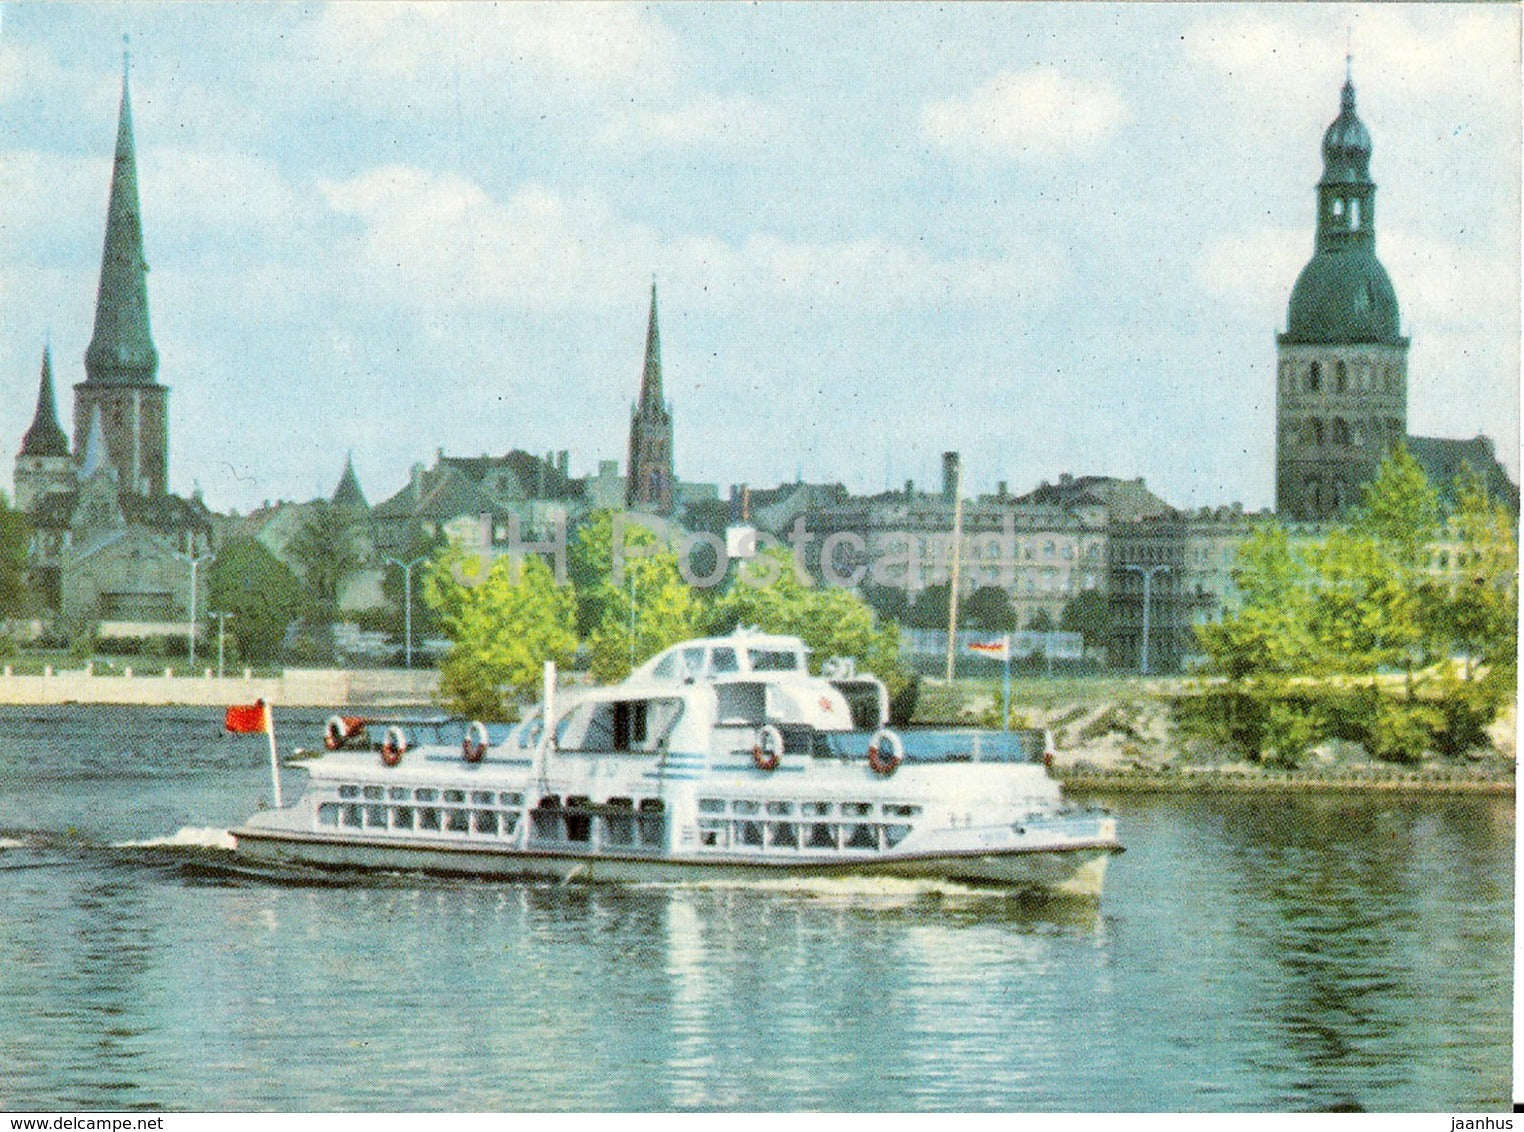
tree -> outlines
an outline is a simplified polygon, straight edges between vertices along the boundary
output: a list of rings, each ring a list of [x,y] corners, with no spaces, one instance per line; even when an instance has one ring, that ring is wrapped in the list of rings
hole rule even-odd
[[[907,624],[914,628],[925,630],[948,630],[950,585],[944,582],[927,586],[919,592],[911,602],[906,619]]]
[[[1314,652],[1311,619],[1312,575],[1302,554],[1293,547],[1286,530],[1277,523],[1259,527],[1241,544],[1233,577],[1243,603],[1219,622],[1196,626],[1197,638],[1208,658],[1210,669],[1235,681],[1270,676],[1284,676],[1304,670]]]
[[[8,614],[23,609],[27,592],[26,575],[28,547],[31,531],[30,521],[25,513],[11,507],[3,492],[0,492],[0,609]]]
[[[960,603],[959,622],[961,627],[986,632],[1009,632],[1016,628],[1016,615],[1009,596],[1001,587],[987,585],[978,587]],[[944,608],[943,621],[945,626],[946,612]]]
[[[1102,647],[1109,641],[1112,631],[1112,620],[1109,599],[1099,589],[1090,589],[1082,592],[1067,603],[1061,615],[1059,627],[1061,631],[1081,633],[1086,650],[1094,650]]]
[[[614,526],[612,513],[600,512],[581,529],[569,556],[572,576],[577,582],[577,625],[584,634],[589,656],[589,670],[597,681],[607,683],[625,678],[634,666],[671,645],[699,635],[707,614],[698,592],[681,576],[677,554],[660,546],[656,535],[644,526],[627,521],[621,524],[622,583],[616,585],[613,576]]]
[[[452,645],[441,666],[441,694],[454,710],[474,718],[501,719],[507,714],[500,690],[505,687],[519,694],[532,694],[539,689],[545,660],[568,664],[575,652],[575,597],[570,586],[558,585],[549,566],[539,556],[527,555],[520,562],[516,578],[512,560],[505,555],[489,563],[452,543],[432,561],[424,576],[424,598],[439,616],[440,626]]]
[[[1469,680],[1473,658],[1510,676],[1516,671],[1518,640],[1518,543],[1511,517],[1504,505],[1490,497],[1483,479],[1465,465],[1455,484],[1456,503],[1450,517],[1457,581],[1433,600],[1435,634],[1467,655],[1467,676]]]
[[[786,548],[776,547],[763,551],[732,583],[728,591],[714,604],[710,631],[723,634],[739,626],[755,627],[767,632],[800,637],[811,651],[811,668],[818,674],[824,661],[833,657],[850,657],[885,682],[891,697],[898,697],[911,680],[899,662],[899,631],[893,623],[879,622],[870,606],[850,589],[805,585],[794,572],[792,556]],[[766,584],[750,584],[747,577],[760,581],[772,576]]]
[[[293,572],[256,539],[244,537],[229,540],[220,547],[208,570],[207,580],[211,609],[232,614],[228,624],[229,634],[236,643],[236,654],[252,663],[269,663],[278,657],[287,626],[300,615],[302,604],[301,585]]]
[[[310,505],[310,516],[287,545],[286,553],[295,564],[319,616],[332,616],[335,612],[340,589],[345,578],[364,564],[359,528],[353,510],[320,500]]]
[[[1429,484],[1422,468],[1401,443],[1395,445],[1380,465],[1376,477],[1362,488],[1363,500],[1352,512],[1348,526],[1351,533],[1371,540],[1404,570],[1418,571],[1426,561],[1428,549],[1439,526],[1440,512],[1438,496]]]

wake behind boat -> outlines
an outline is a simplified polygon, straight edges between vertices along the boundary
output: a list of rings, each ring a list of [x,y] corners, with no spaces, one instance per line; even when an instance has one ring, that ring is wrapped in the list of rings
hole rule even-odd
[[[310,779],[295,804],[257,813],[232,832],[238,854],[268,863],[588,881],[691,882],[883,875],[1098,899],[1109,857],[1120,851],[1114,816],[1067,805],[1048,769],[1052,750],[1046,731],[889,730],[882,682],[838,664],[828,677],[811,676],[801,640],[740,631],[730,636],[688,641],[657,655],[617,686],[558,692],[548,665],[545,698],[518,726],[494,733],[481,723],[388,724],[377,742],[367,721],[334,717],[325,736],[330,750],[303,764]]]

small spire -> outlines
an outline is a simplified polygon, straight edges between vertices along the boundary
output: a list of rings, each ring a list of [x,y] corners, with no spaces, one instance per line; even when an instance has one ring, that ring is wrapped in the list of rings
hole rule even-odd
[[[662,381],[656,281],[653,273],[644,366],[640,398],[640,408],[642,412],[653,411],[660,413],[664,410],[662,392]]]
[[[39,457],[67,457],[69,453],[68,439],[58,424],[51,366],[50,345],[46,345],[43,353],[41,375],[34,419],[23,439],[20,455]]]

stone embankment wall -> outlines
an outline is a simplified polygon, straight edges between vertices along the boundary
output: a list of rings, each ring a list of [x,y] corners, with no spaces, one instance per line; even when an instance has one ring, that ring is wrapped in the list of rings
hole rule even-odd
[[[41,674],[15,674],[8,665],[0,671],[0,704],[45,705],[62,703],[223,706],[263,699],[278,706],[333,707],[377,705],[420,706],[434,703],[439,683],[437,670],[389,670],[287,669],[279,676],[255,677],[246,670],[219,678],[210,667],[195,675],[176,674],[172,668],[141,673],[130,668],[108,675],[86,670],[46,670]]]

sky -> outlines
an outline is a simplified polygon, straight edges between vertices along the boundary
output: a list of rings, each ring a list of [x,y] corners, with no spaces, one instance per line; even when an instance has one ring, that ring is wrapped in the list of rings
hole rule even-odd
[[[1519,471],[1520,11],[1519,5],[745,5],[1,4],[0,9],[0,447],[14,454],[33,414],[42,349],[50,341],[65,429],[92,327],[122,73],[122,35],[131,35],[131,82],[152,327],[170,397],[170,488],[226,511],[332,494],[350,450],[366,497],[384,500],[436,456],[570,449],[573,475],[626,456],[629,416],[641,375],[650,282],[658,283],[664,372],[679,478],[720,484],[841,481],[856,492],[939,483],[942,451],[962,451],[970,490],[1028,490],[1063,473],[1140,477],[1173,505],[1273,504],[1275,341],[1295,277],[1311,253],[1322,132],[1337,113],[1349,46],[1361,117],[1373,136],[1378,252],[1395,285],[1410,349],[1409,432],[1463,438],[1488,434],[1515,481]]]

